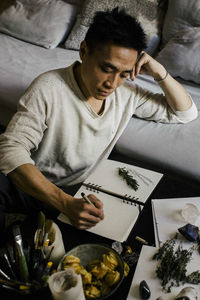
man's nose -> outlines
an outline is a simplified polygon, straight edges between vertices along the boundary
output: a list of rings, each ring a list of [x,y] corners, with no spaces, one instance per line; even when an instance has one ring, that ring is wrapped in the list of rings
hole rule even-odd
[[[118,74],[110,74],[106,81],[105,82],[105,86],[110,89],[112,90],[116,89],[119,85],[119,78]]]

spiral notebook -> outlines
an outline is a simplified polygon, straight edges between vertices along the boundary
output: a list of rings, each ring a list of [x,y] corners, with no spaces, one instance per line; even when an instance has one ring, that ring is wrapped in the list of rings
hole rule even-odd
[[[112,160],[103,160],[87,179],[83,183],[81,187],[75,195],[75,197],[81,197],[81,193],[83,192],[87,195],[93,193],[103,202],[104,212],[104,220],[100,221],[97,225],[87,231],[115,240],[122,242],[126,240],[138,217],[146,201],[162,177],[163,174],[128,164]],[[126,183],[126,182],[118,173],[120,168],[125,168],[138,183],[138,188],[136,191]],[[70,224],[70,220],[62,213],[57,217],[61,221]]]

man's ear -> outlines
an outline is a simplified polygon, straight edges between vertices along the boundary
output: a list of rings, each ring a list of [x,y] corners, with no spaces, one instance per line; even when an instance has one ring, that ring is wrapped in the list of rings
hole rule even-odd
[[[88,48],[87,44],[85,40],[83,40],[80,45],[79,55],[80,55],[81,60],[83,60],[85,56],[88,52]]]

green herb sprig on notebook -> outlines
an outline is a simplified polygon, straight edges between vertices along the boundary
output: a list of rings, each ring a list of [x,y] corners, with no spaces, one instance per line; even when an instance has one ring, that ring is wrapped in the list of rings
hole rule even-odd
[[[126,181],[127,185],[131,186],[135,191],[138,189],[139,185],[136,179],[133,178],[133,177],[128,170],[124,167],[120,168],[119,169],[119,175]]]

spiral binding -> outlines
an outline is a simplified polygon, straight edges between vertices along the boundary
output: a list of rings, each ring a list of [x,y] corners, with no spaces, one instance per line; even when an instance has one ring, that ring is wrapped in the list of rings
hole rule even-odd
[[[129,195],[125,194],[124,197],[123,202],[128,204],[137,206],[137,204],[132,202],[132,200],[138,200],[138,198],[132,197]]]
[[[92,192],[94,192],[99,193],[99,192],[102,187],[102,186],[95,184],[88,182],[90,183],[85,184],[87,183],[83,183],[83,184],[86,188],[88,190]]]
[[[122,196],[122,195],[116,193],[103,189],[103,187],[99,185],[90,182],[88,183],[83,183],[83,184],[86,188],[88,190],[92,192],[96,192],[97,193],[102,192],[119,198],[122,199],[123,203],[125,203],[131,205],[139,206],[139,210],[141,211],[141,209],[140,205],[144,206],[144,203],[139,201],[139,199],[126,194]]]

